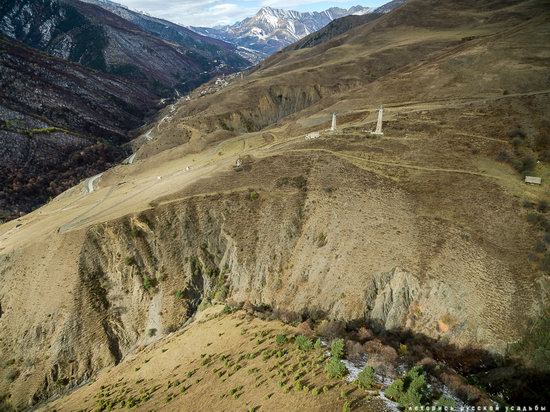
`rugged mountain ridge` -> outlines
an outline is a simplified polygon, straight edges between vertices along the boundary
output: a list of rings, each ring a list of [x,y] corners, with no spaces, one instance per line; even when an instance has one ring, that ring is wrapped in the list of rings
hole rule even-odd
[[[227,73],[247,67],[250,63],[236,54],[228,45],[199,36],[186,33],[186,29],[175,30],[173,24],[170,31],[179,35],[178,42],[166,41],[153,29],[144,30],[139,25],[145,23],[131,14],[125,19],[97,5],[76,0],[41,0],[37,2],[29,0],[20,1],[10,0],[3,3],[0,9],[0,31],[8,36],[61,58],[82,64],[93,69],[125,77],[155,93],[167,96],[174,94],[174,89],[186,91],[221,73]],[[162,24],[150,19],[156,23],[156,27]]]
[[[266,7],[261,8],[254,16],[245,19],[232,25],[218,26],[213,28],[191,27],[196,31],[205,35],[218,38],[237,45],[247,50],[255,51],[257,55],[256,63],[281,49],[310,34],[319,30],[332,21],[347,15],[360,15],[367,14],[373,11],[370,7],[354,6],[347,9],[335,7],[319,12],[302,12]]]
[[[326,26],[319,30],[286,47],[283,51],[292,50],[297,50],[310,47],[327,42],[335,37],[347,32],[355,27],[360,26],[368,22],[376,19],[382,16],[384,13],[375,12],[364,15],[350,15],[333,21]]]
[[[97,5],[139,26],[142,30],[168,41],[173,42],[185,47],[210,52],[209,59],[218,61],[220,68],[226,65],[230,69],[233,67],[241,67],[243,63],[235,53],[236,49],[234,45],[225,42],[217,39],[201,35],[187,28],[163,19],[161,19],[132,10],[120,4],[107,0],[83,0],[83,2]]]

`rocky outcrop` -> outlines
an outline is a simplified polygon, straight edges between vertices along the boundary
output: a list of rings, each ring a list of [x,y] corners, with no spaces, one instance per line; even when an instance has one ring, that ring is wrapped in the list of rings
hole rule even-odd
[[[389,272],[380,274],[372,278],[370,288],[367,289],[366,296],[367,318],[375,325],[379,327],[383,330],[389,330],[397,328],[402,328],[406,323],[413,301],[417,298],[420,291],[420,287],[418,279],[413,275],[398,268],[394,268]]]
[[[231,113],[220,116],[218,121],[223,129],[239,132],[248,132],[257,131],[291,114],[295,113],[308,107],[334,92],[335,90],[317,85],[313,86],[297,87],[281,86],[273,86],[263,91],[255,97],[257,103],[253,109],[248,109],[238,110]]]
[[[248,99],[240,99],[243,103],[235,104],[231,93],[215,93],[184,105],[186,109],[177,112],[183,113],[185,117],[174,116],[178,121],[173,123],[174,125],[182,122],[195,128],[204,134],[209,134],[211,140],[222,131],[235,134],[259,131],[274,125],[278,122],[314,105],[322,100],[351,89],[358,84],[354,79],[331,84],[322,84],[315,82],[307,82],[310,84],[279,84],[266,86],[253,84],[237,92],[247,94]],[[169,136],[174,135],[174,129],[169,126],[162,129],[161,134]],[[230,86],[226,88],[235,90],[235,86]]]

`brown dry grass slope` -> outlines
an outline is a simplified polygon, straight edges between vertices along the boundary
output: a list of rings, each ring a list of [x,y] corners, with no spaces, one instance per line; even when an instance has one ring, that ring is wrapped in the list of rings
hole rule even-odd
[[[0,393],[10,394],[12,403],[22,408],[94,379],[98,380],[54,405],[69,411],[77,401],[92,409],[101,384],[110,395],[119,371],[131,393],[146,389],[136,368],[148,369],[149,387],[166,386],[173,358],[168,356],[181,338],[190,347],[214,331],[207,324],[195,323],[182,336],[163,338],[187,324],[209,302],[227,301],[268,308],[288,319],[337,319],[348,323],[350,330],[365,324],[375,331],[406,332],[434,345],[518,356],[512,346],[532,330],[529,322],[540,317],[548,303],[550,175],[548,137],[550,15],[545,1],[441,1],[411,0],[405,6],[315,47],[276,54],[251,74],[208,96],[197,92],[166,109],[139,140],[136,162],[111,168],[96,181],[93,193],[87,193],[82,183],[21,219],[0,226],[0,362],[6,368],[0,384]],[[234,387],[216,386],[205,370],[203,380],[167,402],[185,410],[186,399],[227,405],[227,410],[240,410],[244,404],[220,397]],[[260,403],[269,387],[251,388],[248,374],[234,385],[242,387],[248,407],[298,402],[281,395]],[[379,105],[385,105],[384,138],[369,138],[364,129],[373,129]],[[229,330],[232,320],[219,326],[228,337],[211,345],[245,345]],[[181,371],[189,371],[197,353],[181,353]],[[146,359],[150,350],[159,356],[159,364],[134,365],[132,359]],[[543,177],[542,186],[526,186],[521,172]],[[162,403],[172,389],[154,398],[152,408],[171,410]],[[322,409],[315,397],[301,399],[306,410]],[[532,352],[520,354],[519,363],[540,367],[542,363],[529,358]],[[338,112],[338,131],[327,133],[332,112]],[[340,408],[340,399],[328,396],[326,406]],[[245,160],[242,172],[232,167],[238,156]],[[321,132],[316,140],[303,138],[310,131]]]

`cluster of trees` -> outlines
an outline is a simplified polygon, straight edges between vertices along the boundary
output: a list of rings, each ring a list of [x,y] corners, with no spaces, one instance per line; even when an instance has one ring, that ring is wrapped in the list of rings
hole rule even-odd
[[[547,128],[543,128],[535,137],[531,136],[521,128],[511,129],[508,134],[512,148],[512,150],[504,149],[499,152],[497,156],[497,160],[509,163],[520,173],[525,176],[534,174],[538,160],[546,162],[550,161],[550,124]]]
[[[30,212],[54,197],[88,177],[103,171],[119,162],[124,156],[124,150],[102,143],[96,143],[90,146],[80,149],[68,154],[61,153],[56,162],[51,159],[44,161],[39,160],[17,167],[13,167],[5,165],[0,165],[0,218],[4,221],[15,218],[23,214]]]

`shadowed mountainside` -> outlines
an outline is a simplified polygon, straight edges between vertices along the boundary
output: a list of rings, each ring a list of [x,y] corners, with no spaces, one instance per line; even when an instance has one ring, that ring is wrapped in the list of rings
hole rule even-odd
[[[46,0],[35,1],[27,0],[21,1],[9,0],[0,6],[0,29],[5,35],[64,59],[80,63],[90,68],[127,78],[157,94],[168,96],[173,95],[174,88],[185,91],[195,87],[218,74],[237,71],[248,66],[249,62],[238,56],[230,46],[221,42],[197,35],[182,36],[181,33],[187,29],[181,28],[178,39],[171,38],[167,41],[153,28],[143,29],[137,24],[96,5],[75,0],[64,0],[60,1]],[[160,23],[154,22],[156,28]]]
[[[122,160],[128,150],[120,147],[129,140],[129,131],[138,128],[159,106],[158,101],[163,96],[172,96],[176,92],[189,90],[218,74],[227,73],[246,67],[249,63],[236,54],[233,47],[218,40],[209,39],[173,24],[168,28],[162,21],[132,15],[127,20],[98,6],[74,0],[9,1],[0,4],[0,30],[6,37],[1,38],[0,79],[2,86],[2,124],[0,134],[3,142],[2,159],[2,190],[0,194],[0,219],[12,218],[28,212],[77,183],[83,178],[100,172]],[[40,53],[20,44],[16,40],[44,52]]]
[[[145,118],[153,113],[158,103],[158,96],[126,80],[89,70],[84,67],[44,54],[7,38],[0,37],[0,86],[2,90],[0,97],[0,170],[0,210],[1,218],[17,217],[20,212],[26,213],[87,177],[109,168],[122,159],[126,152],[120,146],[129,140],[128,131],[140,126]]]

